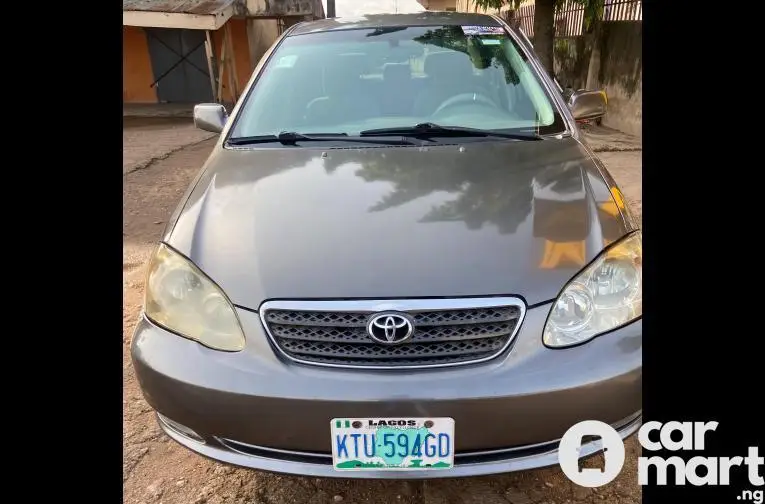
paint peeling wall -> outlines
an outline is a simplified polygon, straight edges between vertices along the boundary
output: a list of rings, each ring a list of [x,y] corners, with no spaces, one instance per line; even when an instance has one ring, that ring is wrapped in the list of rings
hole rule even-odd
[[[246,0],[235,0],[233,4],[234,10],[234,17],[246,17],[247,13],[247,5]]]
[[[642,136],[642,22],[624,21],[604,22],[602,36],[598,42],[600,49],[600,66],[598,76],[598,87],[605,90],[608,96],[608,111],[603,120],[603,124],[633,135]],[[555,72],[561,85],[577,89],[584,88],[586,84],[592,46],[592,42],[586,36],[569,38],[560,38],[555,40]]]
[[[244,0],[248,16],[313,16],[317,18],[325,18],[323,5],[321,0]]]
[[[148,46],[145,34],[142,28],[127,26],[123,26],[123,101],[127,103],[157,103],[156,89],[150,86],[154,81]]]

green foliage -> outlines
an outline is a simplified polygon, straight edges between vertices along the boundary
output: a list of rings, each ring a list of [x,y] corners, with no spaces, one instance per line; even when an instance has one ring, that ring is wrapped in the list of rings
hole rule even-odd
[[[584,31],[588,32],[592,29],[595,22],[602,20],[605,0],[573,0],[574,3],[584,7]]]
[[[593,23],[602,19],[604,7],[604,0],[570,0],[575,4],[580,5],[584,7],[584,27],[585,31],[589,31],[593,28]],[[480,7],[488,9],[498,9],[505,5],[511,5],[513,10],[517,10],[520,6],[521,0],[475,0],[475,4]],[[565,0],[554,0],[555,10],[558,11],[563,7]]]
[[[487,9],[498,9],[507,4],[512,4],[512,9],[518,9],[520,5],[521,0],[475,0],[475,4],[479,7]]]
[[[521,0],[475,0],[475,4],[479,7],[487,9],[498,9],[506,5],[510,5],[512,10],[516,10],[520,8]],[[554,0],[554,2],[556,9],[560,9],[564,5],[565,0]],[[581,0],[586,1],[588,0]]]
[[[554,51],[556,55],[560,54],[561,55],[568,55],[571,51],[571,40],[567,38],[557,38],[554,43]]]

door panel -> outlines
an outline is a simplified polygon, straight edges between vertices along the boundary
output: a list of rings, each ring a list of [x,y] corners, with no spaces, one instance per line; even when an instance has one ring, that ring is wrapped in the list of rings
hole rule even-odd
[[[196,103],[213,101],[213,97],[207,65],[204,42],[206,34],[201,30],[171,29],[163,28],[147,28],[146,32],[153,72],[156,82],[158,101],[169,103]]]

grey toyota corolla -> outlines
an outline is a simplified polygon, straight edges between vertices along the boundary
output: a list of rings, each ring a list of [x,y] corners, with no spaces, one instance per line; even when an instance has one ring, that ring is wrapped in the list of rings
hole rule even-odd
[[[567,429],[581,420],[598,420],[611,424],[624,438],[635,432],[641,422],[642,340],[642,237],[609,173],[582,140],[576,121],[603,116],[606,105],[602,92],[580,90],[564,98],[554,80],[541,67],[526,36],[495,17],[475,14],[424,13],[323,20],[293,25],[265,55],[230,116],[220,104],[197,105],[194,122],[203,129],[220,133],[219,141],[171,219],[149,264],[144,309],[132,342],[133,365],[143,391],[167,436],[201,455],[238,466],[303,475],[372,478],[434,478],[498,473],[557,464],[558,442]],[[582,439],[581,457],[603,448],[598,440]]]

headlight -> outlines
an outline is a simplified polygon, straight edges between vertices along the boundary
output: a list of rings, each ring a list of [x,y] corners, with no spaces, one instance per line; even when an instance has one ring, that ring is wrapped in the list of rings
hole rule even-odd
[[[603,333],[617,328],[634,320],[642,315],[642,234],[637,232],[628,236],[601,253],[599,257],[570,281],[555,301],[545,325],[543,337],[544,344],[550,347],[567,347],[585,342]]]
[[[198,342],[213,349],[227,351],[241,351],[244,347],[244,335],[233,305],[217,285],[188,260],[164,244],[160,244],[156,250],[150,264],[146,285],[144,310],[147,317],[158,324],[180,335]]]

